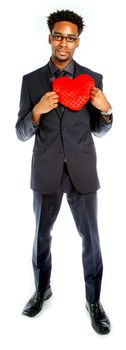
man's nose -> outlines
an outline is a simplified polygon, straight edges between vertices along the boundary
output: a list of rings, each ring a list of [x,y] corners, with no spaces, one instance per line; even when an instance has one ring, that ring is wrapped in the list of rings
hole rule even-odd
[[[67,41],[64,37],[60,43],[60,46],[64,46],[63,47],[67,46]]]

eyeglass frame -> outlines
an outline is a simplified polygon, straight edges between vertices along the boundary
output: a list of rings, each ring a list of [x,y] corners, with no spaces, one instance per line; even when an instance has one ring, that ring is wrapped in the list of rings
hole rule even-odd
[[[72,35],[64,36],[62,34],[56,33],[52,34],[51,32],[51,35],[53,38],[54,39],[57,41],[62,42],[62,41],[65,37],[66,42],[71,42],[72,43],[76,41],[79,37],[77,35],[77,37]],[[60,39],[59,40],[55,38],[57,37],[54,36],[59,36]],[[69,41],[68,39],[71,39],[69,38],[73,39],[73,41]]]

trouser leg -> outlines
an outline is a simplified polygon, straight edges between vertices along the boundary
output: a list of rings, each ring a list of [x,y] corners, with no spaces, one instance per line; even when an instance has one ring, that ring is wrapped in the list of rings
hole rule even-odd
[[[35,216],[36,222],[36,226],[35,237],[33,247],[33,254],[32,258],[34,274],[36,289],[43,291],[47,289],[50,285],[51,265],[51,231],[60,209],[63,193],[60,191],[58,191],[52,195],[44,195],[37,192],[33,192],[33,205]]]
[[[100,246],[98,229],[97,222],[97,193],[85,194],[81,194],[75,191],[67,196],[67,199],[77,227],[78,231],[82,238],[82,258],[84,274],[86,291],[86,298],[89,303],[93,303],[99,300],[100,296],[101,284],[103,270],[103,266]]]

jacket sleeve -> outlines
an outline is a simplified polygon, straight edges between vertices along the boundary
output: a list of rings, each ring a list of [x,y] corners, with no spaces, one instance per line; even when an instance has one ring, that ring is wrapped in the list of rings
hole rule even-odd
[[[111,118],[109,122],[105,120],[105,119],[102,113],[90,103],[89,110],[90,108],[91,122],[91,130],[94,135],[98,137],[102,137],[103,136],[111,129],[113,120],[113,115],[111,114],[110,116]],[[97,87],[103,90],[102,75],[100,75],[100,78]]]
[[[21,92],[19,109],[18,118],[15,128],[16,128],[16,132],[17,136],[21,141],[25,141],[29,139],[37,132],[38,128],[38,126],[35,126],[32,121],[32,111],[33,107],[30,95],[28,90],[27,83],[25,75],[22,80]]]

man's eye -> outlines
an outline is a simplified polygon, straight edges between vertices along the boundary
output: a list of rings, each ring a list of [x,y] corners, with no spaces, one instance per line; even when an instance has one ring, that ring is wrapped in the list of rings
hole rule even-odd
[[[72,42],[76,40],[76,38],[74,37],[68,37],[68,41],[71,41]]]
[[[57,39],[61,40],[61,36],[59,35],[55,35],[55,39]]]

